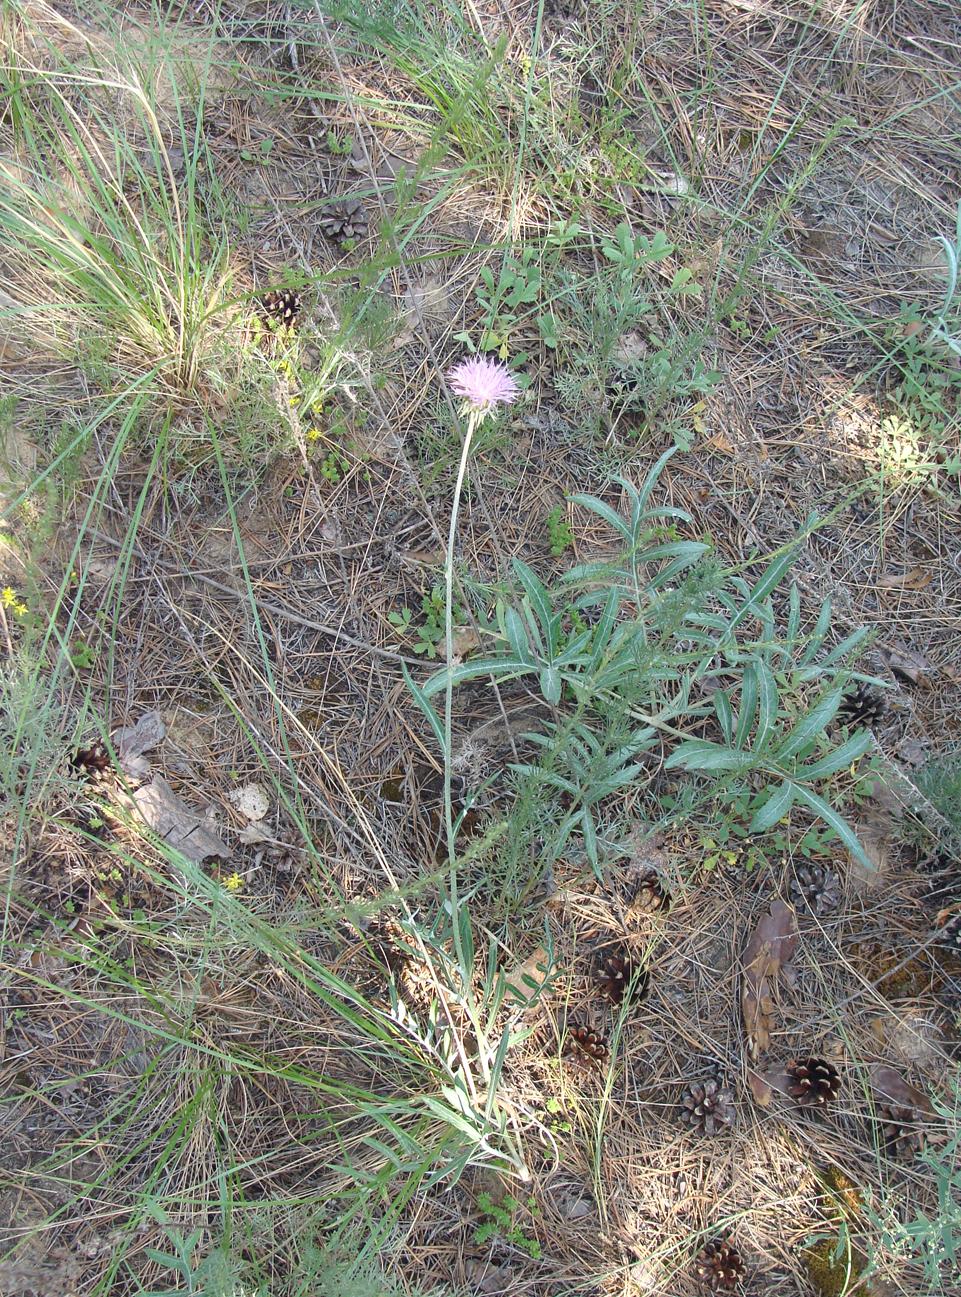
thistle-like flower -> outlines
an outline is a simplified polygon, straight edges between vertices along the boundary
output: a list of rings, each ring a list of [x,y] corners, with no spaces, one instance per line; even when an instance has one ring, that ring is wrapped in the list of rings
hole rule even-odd
[[[467,413],[482,416],[488,414],[496,405],[512,403],[518,397],[520,389],[505,364],[488,357],[475,356],[461,362],[448,371],[447,379],[455,395],[464,399]]]

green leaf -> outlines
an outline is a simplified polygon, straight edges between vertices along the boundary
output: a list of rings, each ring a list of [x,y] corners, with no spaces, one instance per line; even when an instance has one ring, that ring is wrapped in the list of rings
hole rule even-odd
[[[792,583],[789,594],[789,611],[786,632],[786,637],[789,643],[793,644],[798,636],[800,625],[801,607],[799,590],[796,583]]]
[[[427,692],[419,687],[412,679],[406,665],[402,665],[402,670],[407,686],[419,708],[428,720],[441,752],[446,754],[446,743],[444,726],[441,719],[429,701]],[[446,688],[446,680],[442,681]]]
[[[819,795],[802,785],[795,785],[796,800],[802,801],[834,831],[838,837],[853,855],[872,872],[877,872],[877,865],[867,856],[862,845],[851,827],[843,817]]]
[[[759,753],[765,749],[776,724],[779,706],[778,690],[775,679],[769,667],[763,662],[759,660],[754,663],[759,689],[758,723],[753,748]]]
[[[756,716],[759,693],[757,670],[754,665],[749,665],[745,670],[742,678],[736,730],[733,741],[735,746],[740,749],[744,749]]]
[[[733,715],[729,697],[725,691],[719,689],[714,691],[713,700],[714,707],[724,739],[729,746],[733,740]]]
[[[794,803],[796,792],[795,786],[786,779],[781,787],[772,791],[765,802],[759,808],[752,819],[748,832],[752,834],[766,832],[786,816]]]
[[[809,780],[822,778],[835,773],[849,766],[862,757],[872,745],[873,737],[870,730],[863,730],[855,733],[834,751],[810,765],[803,766],[796,771],[797,777]]]
[[[472,658],[455,668],[452,675],[454,685],[487,676],[497,680],[529,674],[534,669],[529,662],[514,658],[496,657],[488,658]],[[430,677],[422,688],[424,697],[431,697],[446,687],[448,672],[443,670]]]
[[[582,493],[575,493],[570,498],[576,503],[590,510],[602,518],[621,535],[628,544],[632,544],[632,538],[630,530],[622,517],[607,503],[593,496]]]
[[[757,760],[754,753],[723,747],[707,740],[686,740],[668,757],[664,768],[683,768],[689,770],[714,771],[744,771],[752,768]]]
[[[774,755],[777,762],[782,762],[796,755],[809,743],[819,735],[824,732],[838,710],[842,696],[842,690],[835,690],[822,698],[789,734],[780,747],[775,750]]]
[[[803,653],[798,660],[800,665],[805,665],[811,662],[821,647],[830,626],[832,608],[830,599],[825,599],[820,611],[815,627]]]
[[[560,674],[556,668],[552,666],[541,670],[539,677],[539,686],[546,701],[555,706],[560,702],[562,683]]]
[[[553,628],[556,619],[547,590],[531,568],[520,559],[514,559],[512,565],[524,588],[541,628],[548,655],[552,652],[554,644]]]
[[[506,609],[503,621],[505,634],[517,660],[528,663],[533,667],[534,661],[531,651],[523,620],[513,607]]]
[[[592,675],[598,670],[605,652],[609,644],[611,633],[615,623],[620,604],[620,596],[616,588],[611,587],[608,591],[603,609],[593,631],[591,655],[587,665],[587,671]]]

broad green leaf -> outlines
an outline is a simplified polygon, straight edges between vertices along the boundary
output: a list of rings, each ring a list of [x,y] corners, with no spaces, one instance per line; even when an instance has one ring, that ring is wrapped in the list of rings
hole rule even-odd
[[[754,753],[723,747],[707,740],[686,740],[668,757],[664,768],[682,768],[694,771],[743,771],[752,768],[756,760]]]
[[[733,741],[733,714],[729,696],[725,691],[719,689],[714,691],[713,700],[714,707],[725,742],[730,745]]]
[[[802,655],[798,659],[800,665],[807,665],[812,661],[820,649],[830,626],[832,607],[829,597],[823,603],[814,629]]]
[[[428,720],[441,753],[446,753],[446,742],[443,722],[429,701],[427,692],[419,687],[412,679],[406,665],[402,665],[403,674],[409,690],[417,705]],[[441,684],[446,688],[446,674],[441,680]]]
[[[519,559],[514,559],[512,565],[523,586],[543,633],[548,655],[552,653],[554,645],[554,628],[555,616],[548,591],[530,567]]]
[[[506,609],[503,620],[505,634],[517,660],[526,662],[533,666],[534,662],[523,620],[513,607]]]
[[[801,767],[796,772],[796,777],[810,781],[831,775],[849,766],[861,758],[873,744],[873,737],[870,730],[861,730],[850,737],[838,748],[812,764]]]
[[[598,621],[593,629],[592,648],[587,668],[590,674],[596,673],[605,653],[609,646],[610,638],[620,606],[620,597],[618,591],[612,588],[608,592],[604,606]]]
[[[759,693],[758,723],[753,746],[758,753],[765,750],[776,723],[779,705],[778,691],[775,679],[767,664],[759,660],[754,665],[758,681]]]
[[[757,710],[759,692],[757,668],[750,664],[745,670],[742,677],[736,730],[733,740],[735,746],[740,749],[744,748],[754,723]]]
[[[821,666],[832,665],[853,653],[868,637],[871,633],[871,627],[861,627],[854,631],[828,653],[822,661]]]
[[[487,676],[500,680],[506,678],[529,674],[533,669],[529,662],[513,658],[488,657],[490,658],[472,658],[455,668],[452,675],[454,685]],[[447,671],[443,670],[430,677],[423,687],[424,697],[431,697],[442,689],[446,689]]]
[[[638,503],[642,509],[646,506],[648,500],[665,466],[677,451],[677,447],[671,447],[662,454],[650,469],[637,497]]]
[[[867,855],[852,828],[842,816],[819,795],[802,785],[795,785],[796,799],[803,802],[834,831],[842,842],[854,856],[872,872],[877,872],[877,865]]]
[[[749,833],[753,834],[766,832],[779,822],[788,814],[795,799],[796,789],[790,781],[786,780],[780,787],[772,791],[767,799],[755,814],[749,827]]]
[[[838,710],[842,695],[841,690],[835,690],[823,697],[789,734],[783,743],[774,752],[775,759],[780,763],[796,755],[809,743],[825,730]]]
[[[541,670],[539,677],[539,683],[542,694],[547,702],[555,706],[560,702],[562,683],[561,675],[555,667],[551,666]]]
[[[632,544],[632,538],[630,530],[622,517],[607,503],[593,496],[581,493],[575,493],[570,498],[575,502],[587,508],[602,518],[619,533],[628,544]]]

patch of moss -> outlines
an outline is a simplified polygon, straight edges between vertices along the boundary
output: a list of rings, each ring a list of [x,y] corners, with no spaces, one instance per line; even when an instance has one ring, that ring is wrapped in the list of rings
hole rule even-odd
[[[930,965],[921,959],[915,958],[905,960],[903,954],[885,949],[874,943],[859,943],[852,949],[853,961],[865,978],[876,986],[880,994],[888,1001],[917,998],[932,991],[934,979]]]
[[[802,1259],[810,1283],[819,1297],[854,1297],[877,1297],[870,1285],[860,1279],[865,1267],[864,1258],[849,1248],[838,1249],[838,1239],[824,1239],[802,1250]]]
[[[861,1189],[841,1168],[834,1164],[821,1169],[816,1173],[827,1194],[849,1215],[857,1216],[863,1208],[864,1201]]]

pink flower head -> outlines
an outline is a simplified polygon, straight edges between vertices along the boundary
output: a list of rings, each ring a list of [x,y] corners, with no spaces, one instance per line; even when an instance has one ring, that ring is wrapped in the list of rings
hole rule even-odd
[[[510,404],[518,397],[520,390],[506,365],[489,357],[476,356],[461,362],[448,371],[447,377],[453,392],[464,399],[471,411],[486,414],[499,404]]]

